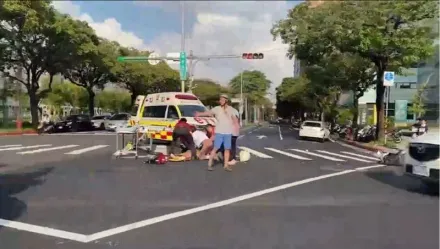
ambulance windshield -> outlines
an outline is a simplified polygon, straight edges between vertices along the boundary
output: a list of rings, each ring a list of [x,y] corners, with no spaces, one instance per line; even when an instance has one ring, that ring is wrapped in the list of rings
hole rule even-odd
[[[178,107],[180,111],[182,117],[193,117],[195,116],[195,112],[202,112],[206,111],[206,107],[205,107],[201,105],[179,105]]]

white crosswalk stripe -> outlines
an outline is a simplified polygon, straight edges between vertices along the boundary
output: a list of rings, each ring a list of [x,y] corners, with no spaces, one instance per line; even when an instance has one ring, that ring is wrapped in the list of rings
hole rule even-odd
[[[353,160],[362,162],[366,162],[371,163],[375,161],[370,161],[363,159],[357,158],[357,157],[342,155],[326,151],[321,150],[317,150],[318,152],[326,154],[331,155],[338,157],[345,158]]]
[[[91,151],[103,148],[108,147],[108,145],[97,145],[89,147],[88,147],[76,150],[71,151],[67,153],[64,154],[71,155],[76,155],[85,153]]]
[[[323,158],[331,161],[342,162],[346,161],[344,160],[333,157],[328,156],[315,153],[307,151],[296,149],[292,149],[290,150],[294,151],[310,155]]]
[[[261,158],[273,158],[273,157],[268,155],[254,150],[249,148],[240,146],[239,148],[243,150],[248,151],[249,153]]]
[[[0,148],[17,147],[23,146],[21,144],[17,144],[15,145],[1,145]]]
[[[59,146],[55,147],[47,148],[40,149],[27,151],[18,152],[16,153],[22,155],[27,154],[32,154],[44,152],[48,151],[59,150],[69,148],[77,147],[79,145],[66,145],[64,146]]]
[[[340,152],[342,153],[355,156],[367,159],[376,160],[376,161],[380,159],[378,158],[377,158],[369,156],[362,155],[354,153],[343,151]]]
[[[264,149],[268,150],[284,155],[289,157],[301,160],[312,160],[312,159],[304,157],[290,153],[276,149],[272,148],[267,148],[267,147]]]
[[[26,149],[30,149],[44,147],[49,147],[53,145],[51,144],[44,144],[40,145],[24,146],[15,147],[17,146],[6,148],[1,148],[0,151],[10,151]]]

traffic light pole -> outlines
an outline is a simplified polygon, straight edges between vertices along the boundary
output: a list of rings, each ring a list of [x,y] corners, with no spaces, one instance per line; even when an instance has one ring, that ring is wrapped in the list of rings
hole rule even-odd
[[[181,1],[181,52],[185,52],[185,15],[185,2],[183,1]],[[184,77],[180,76],[182,77],[181,84],[181,91],[184,92],[185,92],[185,82]]]

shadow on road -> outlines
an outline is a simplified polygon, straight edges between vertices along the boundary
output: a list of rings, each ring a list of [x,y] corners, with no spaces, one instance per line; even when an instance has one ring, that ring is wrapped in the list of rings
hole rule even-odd
[[[31,187],[42,184],[44,180],[43,176],[51,172],[54,168],[43,168],[32,172],[22,173],[15,173],[0,175],[0,218],[8,220],[14,220],[18,218],[25,212],[27,207],[25,203],[14,196],[15,195],[26,190]]]
[[[398,175],[391,169],[384,171],[374,171],[366,172],[365,175],[370,178],[385,184],[401,189],[411,192],[432,196],[439,196],[439,192],[438,187],[434,187],[423,184],[420,180],[416,179],[403,175]]]

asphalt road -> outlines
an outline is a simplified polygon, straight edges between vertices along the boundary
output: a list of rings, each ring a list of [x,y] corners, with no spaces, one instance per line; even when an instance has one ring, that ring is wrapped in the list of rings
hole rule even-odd
[[[2,249],[31,248],[91,248],[170,248],[174,249],[273,248],[387,248],[430,249],[439,247],[439,204],[438,193],[432,193],[417,181],[400,175],[400,169],[396,167],[383,167],[377,164],[371,154],[329,142],[298,141],[297,132],[276,126],[249,129],[239,139],[239,145],[252,153],[250,162],[237,164],[231,173],[223,171],[219,165],[213,173],[206,170],[206,162],[169,163],[164,166],[142,164],[142,160],[126,159],[112,159],[111,155],[115,149],[115,136],[86,134],[81,135],[4,137],[0,139],[0,157],[4,165],[0,169],[0,240]],[[28,147],[37,145],[48,145],[43,147]],[[8,148],[21,149],[2,150]]]

